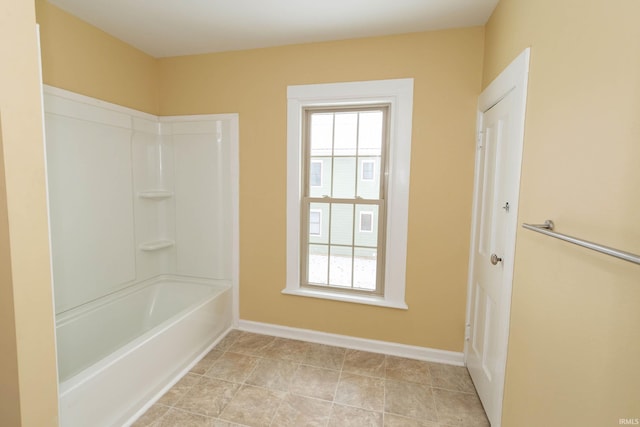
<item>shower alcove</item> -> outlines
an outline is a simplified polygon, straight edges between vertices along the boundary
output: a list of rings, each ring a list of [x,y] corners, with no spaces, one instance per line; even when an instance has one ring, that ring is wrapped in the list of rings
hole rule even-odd
[[[220,339],[237,320],[238,246],[238,114],[158,117],[45,85],[44,97],[47,175],[55,306],[60,410],[60,423],[62,427],[85,426],[119,426],[131,423]]]

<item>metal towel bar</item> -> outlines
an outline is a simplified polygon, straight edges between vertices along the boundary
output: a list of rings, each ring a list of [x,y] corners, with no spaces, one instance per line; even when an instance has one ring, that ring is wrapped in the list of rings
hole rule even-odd
[[[523,223],[522,226],[526,229],[538,232],[548,236],[556,238],[599,252],[627,261],[640,265],[640,256],[629,252],[623,251],[591,242],[553,231],[554,227],[553,221],[548,220],[543,224],[531,224]]]

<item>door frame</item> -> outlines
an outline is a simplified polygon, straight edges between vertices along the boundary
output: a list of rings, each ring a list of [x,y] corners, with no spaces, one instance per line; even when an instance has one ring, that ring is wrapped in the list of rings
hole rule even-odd
[[[478,99],[476,133],[476,151],[472,213],[471,240],[467,290],[464,354],[464,360],[466,366],[469,353],[469,342],[471,327],[471,301],[477,229],[480,170],[478,151],[483,140],[483,115],[508,95],[515,96],[513,107],[513,147],[516,151],[516,157],[520,160],[509,168],[509,176],[517,180],[519,189],[520,184],[522,156],[524,137],[525,118],[530,55],[530,47],[521,52],[513,61],[481,94]],[[502,284],[504,301],[498,312],[498,345],[501,351],[497,369],[502,375],[498,395],[500,411],[491,427],[500,427],[501,421],[509,332],[516,235],[518,220],[519,194],[518,190],[513,201],[509,200],[513,215],[507,216],[506,240],[503,258],[504,271]]]

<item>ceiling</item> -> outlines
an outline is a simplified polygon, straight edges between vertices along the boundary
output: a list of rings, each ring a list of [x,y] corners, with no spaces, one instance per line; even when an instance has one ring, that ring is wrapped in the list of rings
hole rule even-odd
[[[163,57],[246,49],[293,44],[405,33],[484,25],[499,0],[48,0],[53,4],[154,57]]]

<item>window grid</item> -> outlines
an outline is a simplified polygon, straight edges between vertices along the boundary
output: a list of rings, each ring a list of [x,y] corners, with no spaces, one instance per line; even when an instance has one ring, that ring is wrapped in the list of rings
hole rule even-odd
[[[329,218],[328,227],[329,229],[327,239],[327,267],[326,284],[330,286],[331,278],[331,252],[332,220],[332,216],[333,218],[332,212],[333,204],[329,202]],[[306,263],[308,266],[308,258]],[[309,283],[309,280],[306,281]],[[335,128],[335,122],[334,125]],[[333,164],[333,159],[332,162]]]
[[[363,172],[361,164],[369,160],[360,161],[360,113],[368,111],[382,111],[382,137],[379,157],[380,161],[380,177],[386,176],[386,152],[388,141],[388,105],[381,106],[367,106],[340,108],[310,108],[305,110],[304,121],[306,139],[303,148],[306,160],[303,164],[309,169],[312,161],[311,148],[311,116],[315,113],[325,112],[332,114],[331,145],[331,182],[330,189],[331,195],[323,195],[319,198],[309,196],[310,176],[308,172],[304,174],[304,200],[302,212],[308,216],[310,203],[324,203],[328,205],[328,218],[327,223],[328,233],[326,243],[318,243],[318,245],[326,246],[327,254],[326,283],[311,283],[309,279],[309,251],[308,230],[303,230],[303,247],[306,254],[301,260],[304,282],[301,286],[314,286],[329,287],[333,289],[345,288],[350,291],[372,293],[366,289],[355,288],[355,260],[356,249],[375,249],[376,267],[375,289],[373,293],[383,294],[384,258],[385,237],[383,232],[386,219],[384,198],[386,187],[386,180],[380,179],[378,194],[378,199],[365,199],[358,195],[358,182]],[[378,205],[378,234],[375,246],[360,244],[356,247],[356,225],[357,205]],[[343,154],[336,153],[336,114],[351,111],[357,113],[356,120],[355,155]],[[335,160],[342,157],[348,158],[355,157],[355,170],[354,199],[333,198],[336,183],[335,174]],[[333,207],[338,204],[348,204],[352,206],[351,239],[351,245],[332,243],[333,213]],[[331,284],[331,260],[332,248],[350,248],[351,267],[350,282],[348,287]],[[370,225],[373,229],[373,214]],[[371,157],[371,153],[364,156]],[[375,165],[375,161],[370,162]]]
[[[356,207],[355,203],[352,207],[352,230],[351,235],[352,239],[351,246],[351,276],[350,280],[351,288],[353,288],[355,284],[355,239],[356,235],[355,231],[356,217]],[[356,177],[355,182],[354,195],[357,200],[358,196],[358,186],[359,180],[357,179],[358,175],[358,171],[360,163],[359,160],[359,146],[360,142],[359,138],[360,134],[360,112],[356,116],[356,142],[355,153]],[[377,287],[377,279],[376,281],[376,289]]]

